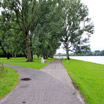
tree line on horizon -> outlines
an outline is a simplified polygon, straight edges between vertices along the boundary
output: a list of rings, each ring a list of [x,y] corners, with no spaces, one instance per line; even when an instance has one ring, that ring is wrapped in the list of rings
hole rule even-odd
[[[70,53],[70,56],[104,56],[104,50],[96,50],[94,51],[83,52],[85,53],[82,52],[80,53]],[[64,53],[58,53],[56,54],[54,55],[56,56],[68,56]]]
[[[37,55],[38,57],[42,56],[45,59],[49,57],[53,57],[60,45],[63,44],[64,46],[65,52],[66,50],[67,59],[71,59],[69,57],[69,51],[72,51],[76,53],[81,53],[79,52],[89,50],[90,45],[89,44],[89,39],[91,35],[94,31],[94,26],[91,20],[88,16],[88,10],[87,6],[83,4],[80,0],[1,0],[0,3],[1,14],[0,17],[0,56],[4,56],[8,58],[12,57],[21,56],[25,56],[29,62],[33,61],[33,55]]]

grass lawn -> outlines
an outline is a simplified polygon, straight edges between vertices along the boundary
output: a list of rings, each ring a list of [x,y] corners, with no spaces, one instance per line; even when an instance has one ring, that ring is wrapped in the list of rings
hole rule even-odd
[[[5,71],[2,76],[2,78],[0,75],[0,99],[10,92],[14,87],[15,89],[15,87],[18,83],[19,77],[18,73],[13,69],[12,68],[4,67]],[[1,70],[1,69],[0,68],[0,70]]]
[[[72,60],[69,60],[67,64],[66,60],[63,60],[63,63],[72,79],[73,79],[73,81],[77,86],[80,91],[88,103],[89,104],[104,104],[104,65],[92,63],[91,62],[87,62],[78,60],[70,59]]]
[[[27,59],[25,58],[12,58],[8,59],[6,58],[0,58],[0,62],[5,63],[3,64],[8,64],[13,65],[25,67],[37,69],[40,69],[44,67],[50,63],[51,62],[55,60],[53,57],[53,59],[51,58],[46,59],[46,63],[41,64],[41,58],[38,58],[34,57],[34,61],[32,62],[26,62]]]
[[[2,70],[1,66],[0,68],[0,99],[10,92],[18,83],[19,77],[18,73],[13,69],[8,67],[4,67],[4,70]],[[26,58],[9,58],[11,59],[4,58],[0,58],[0,62],[4,64],[16,65],[19,66],[31,68],[40,69],[44,67],[50,63],[51,62],[55,60],[56,59],[52,59],[50,58],[46,60],[46,63],[41,64],[41,58],[34,58],[34,61],[32,62],[26,62]]]

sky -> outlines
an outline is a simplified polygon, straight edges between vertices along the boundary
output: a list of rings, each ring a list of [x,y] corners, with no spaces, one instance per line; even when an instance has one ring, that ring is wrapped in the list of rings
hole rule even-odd
[[[90,17],[92,22],[93,22],[95,27],[94,28],[94,35],[93,33],[90,39],[90,45],[91,51],[100,50],[104,50],[104,0],[81,0],[86,6],[87,4],[87,6],[89,10],[89,17]],[[57,53],[62,52],[60,53],[65,53],[65,51],[61,48],[62,49],[59,49],[58,48]]]

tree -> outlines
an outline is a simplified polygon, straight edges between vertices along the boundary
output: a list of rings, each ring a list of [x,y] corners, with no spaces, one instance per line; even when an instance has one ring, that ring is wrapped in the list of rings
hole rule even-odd
[[[34,23],[35,25],[40,18],[41,18],[42,14],[37,18],[38,15],[36,15],[40,12],[38,10],[41,4],[40,2],[43,2],[39,0],[40,1],[32,0],[9,0],[11,1],[7,0],[3,0],[2,2],[1,0],[2,6],[4,10],[7,15],[10,15],[11,19],[10,17],[11,21],[13,21],[18,24],[19,28],[20,29],[21,29],[25,37],[25,41],[27,52],[27,56],[28,60],[26,61],[33,61],[32,56],[31,48],[30,45],[30,41],[31,35],[29,34]]]
[[[89,46],[88,41],[91,34],[93,34],[93,27],[94,27],[92,23],[90,22],[91,20],[88,16],[88,11],[87,6],[83,5],[80,0],[71,0],[66,2],[65,11],[66,11],[65,14],[66,15],[65,18],[65,24],[63,30],[62,40],[61,40],[64,46],[65,51],[66,49],[67,59],[69,59],[69,51],[72,51],[78,53],[82,51],[80,50],[84,50],[84,48],[88,49]]]
[[[4,19],[5,15],[4,13],[1,17],[0,15],[0,46],[4,56],[7,56],[8,60],[10,57],[10,53],[9,44],[10,40],[9,42],[10,38],[8,38],[10,35],[9,27],[10,29],[9,21],[7,22],[5,22],[5,17]]]
[[[101,53],[102,56],[104,56],[104,50],[102,50]]]
[[[18,28],[16,27],[18,27],[17,24],[16,24],[12,21],[8,21],[4,19],[6,19],[9,17],[4,13],[6,12],[2,12],[2,15],[0,17],[0,45],[1,49],[3,52],[2,56],[4,56],[8,58],[9,59],[11,55],[12,57],[17,55],[18,54],[24,55],[24,53],[23,53],[25,50],[24,42],[26,42],[22,39],[24,39],[23,34]],[[15,30],[11,28],[12,27],[16,28],[15,29]],[[17,31],[16,29],[17,28]]]
[[[62,1],[58,0],[2,0],[0,3],[2,5],[3,11],[9,18],[6,18],[5,20],[13,22],[13,23],[19,25],[16,28],[12,27],[10,28],[18,29],[23,32],[25,41],[25,43],[27,51],[27,56],[28,60],[26,61],[33,61],[33,57],[32,53],[34,45],[33,47],[33,44],[32,39],[34,36],[34,31],[37,25],[40,24],[42,25],[42,21],[44,17],[44,20],[46,16],[46,14],[48,18],[48,14],[54,13],[55,14],[59,14],[60,12],[59,13],[56,11],[54,10],[58,7],[59,9],[60,5],[59,7],[60,3],[62,6]],[[45,48],[43,51],[46,53]],[[52,22],[52,20],[49,21]],[[49,31],[51,29],[50,27]],[[46,29],[47,30],[49,27]],[[45,22],[45,20],[43,21]],[[36,33],[35,35],[37,35]],[[44,45],[46,45],[45,43]]]
[[[48,56],[54,57],[52,56],[55,54],[56,50],[60,45],[61,33],[62,28],[64,24],[63,17],[63,10],[62,12],[64,5],[63,7],[63,2],[62,2],[55,0],[50,1],[52,0],[48,1],[47,2],[45,6],[47,7],[47,15],[46,13],[43,17],[39,22],[35,29],[34,33],[33,42],[33,47],[36,49],[33,49],[37,51],[35,51],[38,56],[41,54],[44,58],[48,58]],[[50,5],[51,3],[51,7]],[[42,10],[41,12],[43,12]]]
[[[101,51],[99,50],[95,50],[94,53],[95,56],[100,56],[101,55]]]

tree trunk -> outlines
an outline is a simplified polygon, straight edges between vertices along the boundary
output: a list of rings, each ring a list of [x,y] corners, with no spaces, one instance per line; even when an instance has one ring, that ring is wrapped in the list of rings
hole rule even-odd
[[[32,61],[33,59],[33,52],[31,51]]]
[[[27,60],[27,55],[26,54],[24,55]]]
[[[45,55],[43,55],[44,60],[45,59]]]
[[[32,55],[29,42],[29,36],[27,32],[26,32],[25,36],[26,34],[26,44],[27,54],[27,58],[28,60],[26,61],[31,62],[33,61],[32,56]]]
[[[23,51],[23,55],[27,60],[27,56],[25,52],[26,51]]]
[[[52,53],[50,57],[53,58],[53,54]]]
[[[69,57],[69,55],[68,46],[67,48],[66,46],[66,50],[67,60],[71,59]]]
[[[46,59],[47,59],[47,55],[45,54],[43,54],[43,58]]]
[[[54,55],[53,52],[51,52],[50,56],[52,59]]]
[[[48,59],[48,53],[46,56],[46,59]]]
[[[14,56],[16,59],[17,54],[16,56],[16,52]]]
[[[14,57],[14,53],[12,53],[12,57]]]
[[[10,59],[10,54],[8,52],[7,57],[7,59]]]

